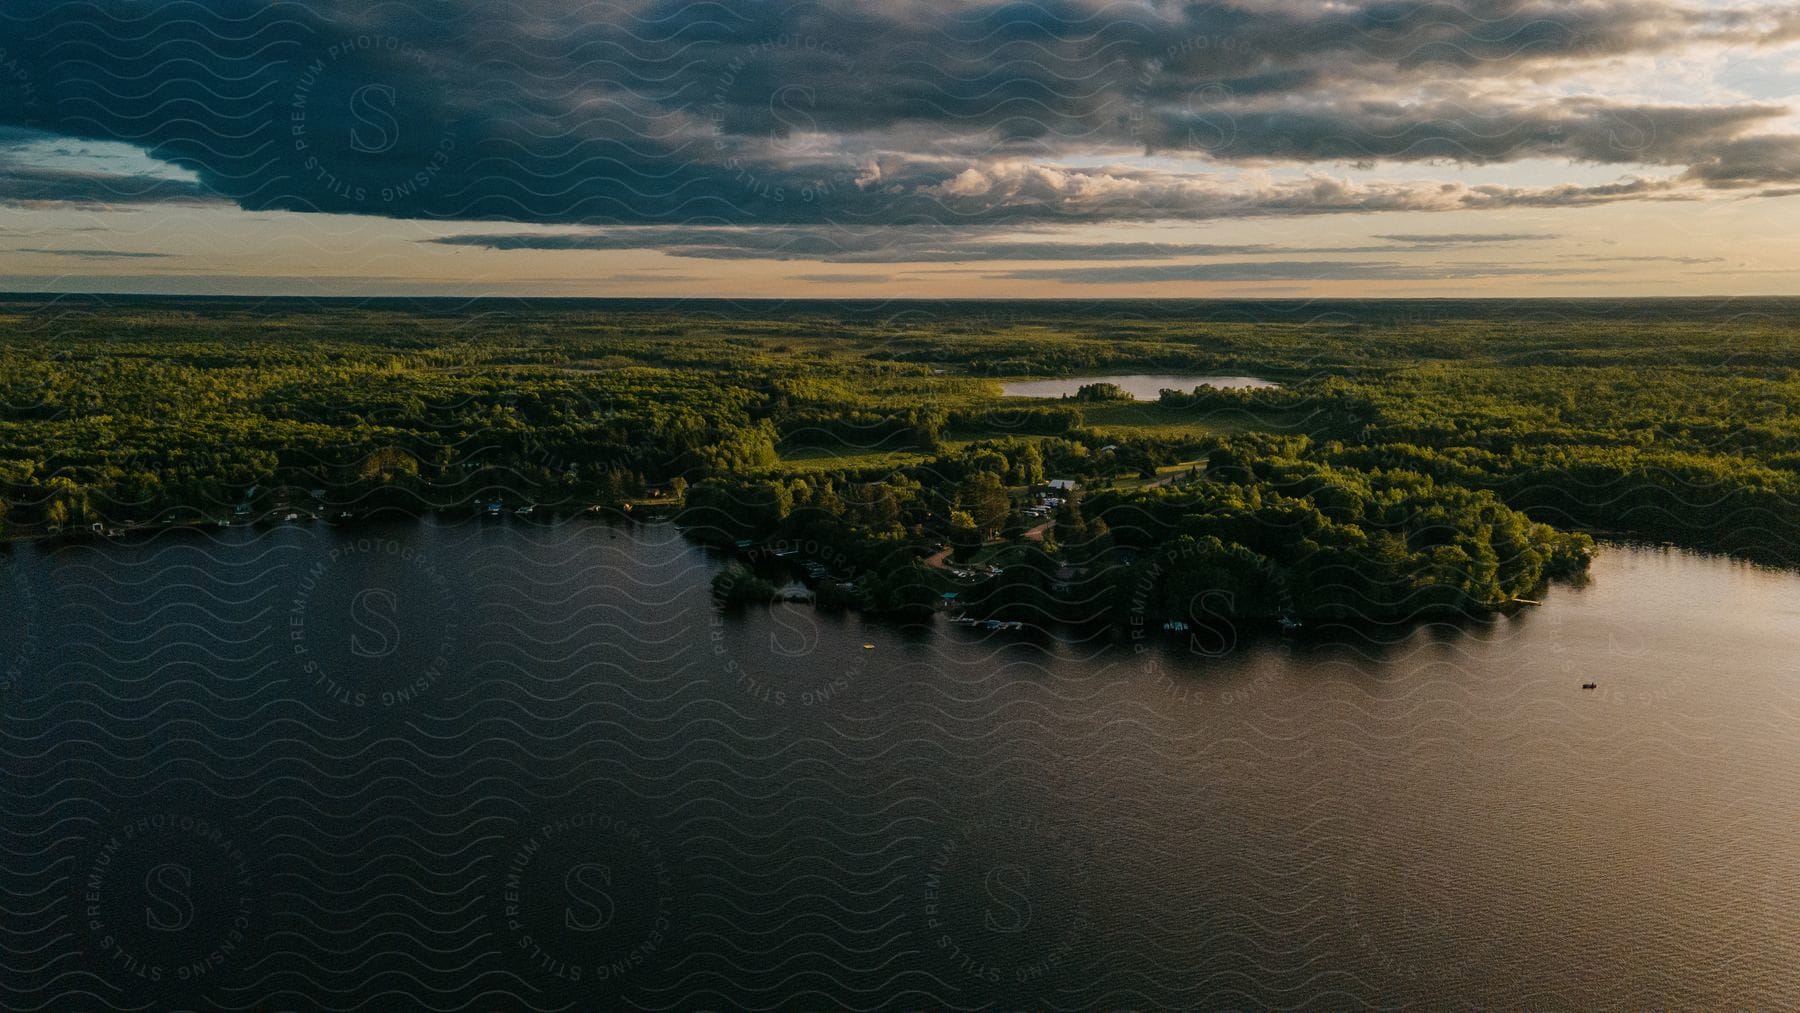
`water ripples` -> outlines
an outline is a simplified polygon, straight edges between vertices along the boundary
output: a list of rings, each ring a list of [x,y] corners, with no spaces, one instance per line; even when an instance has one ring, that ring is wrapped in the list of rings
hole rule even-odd
[[[0,1008],[436,1009],[1226,1006],[1297,1008],[1407,1005],[1792,1007],[1800,1002],[1800,861],[1793,857],[1799,691],[1777,658],[1800,622],[1800,580],[1702,557],[1615,548],[1597,564],[1594,589],[1552,588],[1542,610],[1489,623],[1385,630],[1376,638],[1251,639],[1226,655],[1075,635],[1029,639],[943,626],[933,634],[787,606],[720,612],[707,589],[719,561],[664,527],[421,521],[338,529],[309,524],[177,535],[99,547],[23,548],[6,561],[0,592],[35,638],[0,695]],[[1727,644],[1694,639],[1753,601],[1769,619]]]

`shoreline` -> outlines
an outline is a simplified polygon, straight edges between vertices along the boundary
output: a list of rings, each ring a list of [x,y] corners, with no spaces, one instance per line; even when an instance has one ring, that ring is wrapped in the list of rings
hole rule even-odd
[[[467,524],[486,525],[510,520],[538,527],[551,527],[586,520],[604,523],[673,528],[694,547],[723,559],[714,576],[733,560],[761,566],[781,562],[780,540],[749,545],[724,545],[691,536],[693,529],[678,522],[678,510],[665,503],[652,510],[609,507],[574,510],[538,507],[523,517],[509,510],[497,516],[446,509],[415,511],[390,506],[343,521],[318,517],[290,521],[268,517],[222,525],[210,523],[137,524],[105,537],[86,532],[7,534],[0,540],[5,552],[23,544],[50,551],[65,547],[123,545],[171,534],[208,534],[218,531],[246,531],[262,535],[288,526],[351,529],[367,525],[436,523],[449,527]],[[817,588],[792,574],[788,582],[808,587],[805,600],[782,594],[767,602],[714,600],[722,610],[742,609],[796,601],[821,611],[851,611],[868,618],[916,623],[943,615],[946,625],[981,630],[995,623],[1000,628],[1031,634],[1053,634],[1058,629],[1109,629],[1122,638],[1149,641],[1179,638],[1191,632],[1186,628],[1159,628],[1163,623],[1137,617],[1116,621],[1035,623],[952,614],[943,606],[901,618],[857,605],[835,607],[818,601]],[[1542,602],[1516,596],[1508,600],[1469,608],[1423,609],[1414,615],[1394,620],[1299,617],[1301,629],[1288,627],[1283,616],[1219,616],[1233,624],[1301,640],[1312,638],[1319,628],[1359,629],[1414,627],[1437,621],[1478,620],[1485,617],[1515,614]],[[1697,558],[1729,560],[1780,573],[1800,573],[1800,568],[1728,553],[1609,531],[1593,533],[1598,551],[1616,548],[1653,552],[1670,550]],[[1535,590],[1534,597],[1553,584],[1581,587],[1587,580],[1586,574],[1549,579]]]
[[[1114,647],[1143,652],[1181,651],[1183,645],[1224,633],[1243,638],[1242,644],[1321,645],[1348,639],[1358,643],[1386,644],[1436,625],[1466,630],[1536,610],[1529,603],[1513,600],[1478,609],[1440,611],[1393,619],[1339,618],[1306,621],[1301,629],[1284,629],[1277,617],[1215,617],[1215,622],[1178,630],[1161,629],[1161,622],[1137,617],[1088,624],[1059,622],[1041,623],[978,619],[959,622],[945,609],[914,616],[899,616],[857,607],[831,610],[814,600],[803,602],[811,610],[855,613],[859,620],[887,628],[913,628],[943,634],[958,626],[985,643],[993,632],[1019,642],[1102,638]],[[773,557],[770,543],[743,549],[694,540],[670,517],[637,517],[622,511],[582,512],[514,518],[536,528],[553,528],[590,518],[610,526],[671,529],[692,549],[702,554],[715,577],[729,561],[751,555]],[[397,527],[428,523],[450,528],[494,526],[488,519],[439,511],[424,514],[390,511],[378,516],[360,518],[356,524],[328,526],[349,528],[367,525]],[[1700,560],[1741,561],[1737,557],[1641,540],[1610,538],[1598,543],[1599,550],[1621,549],[1637,553],[1656,553],[1674,549],[1678,554]],[[765,613],[776,604],[796,604],[795,599],[785,596],[767,603],[741,602],[722,603],[709,594],[718,615]],[[208,534],[218,529],[196,524],[135,529],[135,535]],[[251,534],[242,545],[289,525],[285,522],[233,524],[228,529]],[[1587,584],[1586,574],[1575,578],[1555,578],[1545,583],[1579,589]],[[58,549],[49,537],[23,542],[48,552]],[[1795,568],[1769,568],[1772,572],[1794,574]],[[90,539],[70,542],[74,545],[98,545]]]

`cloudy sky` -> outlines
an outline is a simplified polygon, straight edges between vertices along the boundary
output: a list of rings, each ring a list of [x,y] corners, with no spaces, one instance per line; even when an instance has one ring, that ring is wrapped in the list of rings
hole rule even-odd
[[[1142,0],[702,2],[691,0],[310,0],[4,1],[0,3],[0,289],[122,292],[814,296],[1694,295],[1795,293],[1800,270],[1800,4],[1635,0],[1245,0],[1235,3]]]

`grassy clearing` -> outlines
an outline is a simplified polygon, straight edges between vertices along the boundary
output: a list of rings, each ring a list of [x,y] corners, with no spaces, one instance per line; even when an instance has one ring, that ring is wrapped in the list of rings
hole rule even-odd
[[[1120,476],[1112,481],[1110,488],[1121,490],[1137,490],[1182,479],[1194,468],[1203,473],[1206,461],[1203,457],[1157,468],[1156,477],[1150,478],[1135,476]]]
[[[910,449],[898,450],[841,445],[836,447],[810,446],[782,449],[780,461],[771,470],[782,475],[799,475],[840,471],[856,471],[899,468],[916,464],[929,459],[929,455]]]
[[[1216,410],[1202,412],[1186,407],[1173,407],[1152,401],[1124,401],[1080,405],[1086,427],[1100,434],[1126,437],[1191,438],[1252,432],[1302,432],[1308,419],[1304,414],[1281,411]],[[1067,407],[1071,402],[1056,398],[1006,398],[995,403],[996,409],[1019,409],[1033,407]],[[990,433],[959,432],[958,436],[999,438],[1010,434],[997,427]]]

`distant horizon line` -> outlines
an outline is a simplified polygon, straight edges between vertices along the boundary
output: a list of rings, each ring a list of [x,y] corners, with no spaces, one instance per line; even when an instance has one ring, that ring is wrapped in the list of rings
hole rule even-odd
[[[455,302],[502,301],[552,303],[706,303],[767,304],[790,303],[837,304],[1024,304],[1313,303],[1564,303],[1599,302],[1720,303],[1746,301],[1800,300],[1800,294],[1692,295],[1446,296],[1322,296],[1107,296],[1103,297],[995,296],[930,297],[926,296],[692,296],[682,295],[594,296],[487,293],[478,295],[432,294],[355,294],[116,292],[91,291],[71,292],[18,290],[0,292],[0,301],[133,300],[248,302],[279,300],[302,302]]]

